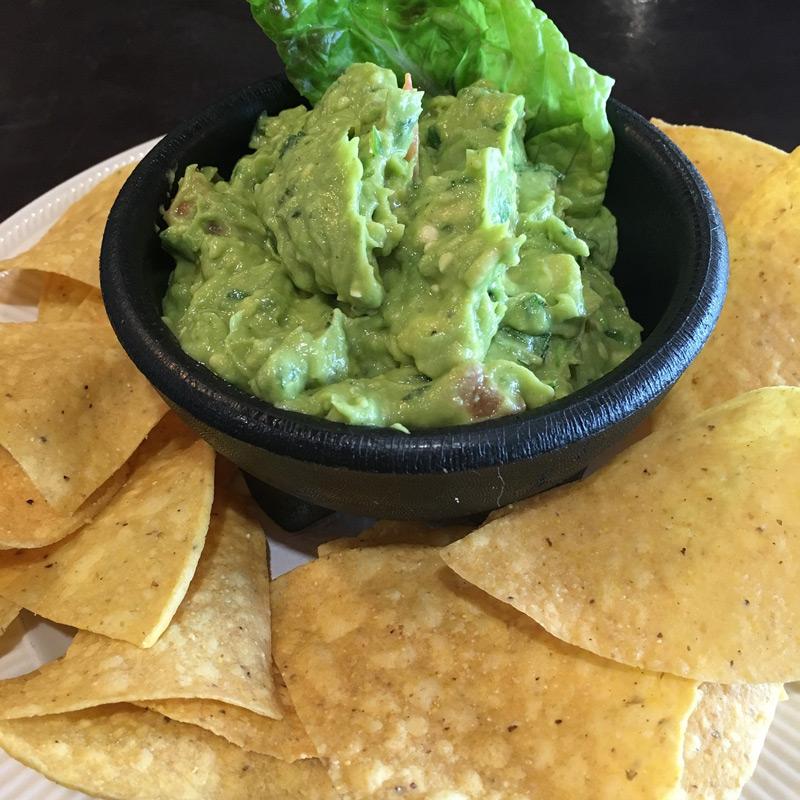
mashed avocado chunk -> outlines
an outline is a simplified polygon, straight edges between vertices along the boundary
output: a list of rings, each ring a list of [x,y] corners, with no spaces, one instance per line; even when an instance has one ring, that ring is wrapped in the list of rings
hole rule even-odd
[[[162,240],[177,262],[163,304],[164,317],[187,353],[230,382],[282,408],[354,424],[419,428],[467,423],[535,408],[582,387],[615,367],[640,344],[640,332],[610,274],[616,254],[616,221],[602,204],[606,175],[596,174],[593,142],[578,125],[564,126],[526,140],[526,100],[480,81],[451,96],[425,97],[409,85],[398,87],[394,72],[369,64],[354,64],[335,81],[313,109],[297,108],[258,120],[250,148],[225,181],[214,168],[189,167],[166,214]]]

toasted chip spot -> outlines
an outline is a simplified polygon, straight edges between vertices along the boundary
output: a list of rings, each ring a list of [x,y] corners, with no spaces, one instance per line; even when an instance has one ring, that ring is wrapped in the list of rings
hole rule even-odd
[[[141,772],[147,771],[151,766],[154,760],[153,754],[150,750],[144,749],[140,753],[134,766],[135,769]]]

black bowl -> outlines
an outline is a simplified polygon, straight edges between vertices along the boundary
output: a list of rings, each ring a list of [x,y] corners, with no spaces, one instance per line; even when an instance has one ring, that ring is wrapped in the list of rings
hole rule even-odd
[[[618,142],[606,200],[619,223],[619,257],[614,274],[635,319],[645,327],[642,347],[607,376],[568,397],[531,412],[471,425],[426,430],[407,435],[393,430],[350,426],[281,410],[234,387],[185,354],[161,318],[161,302],[173,264],[162,250],[157,235],[161,209],[168,204],[176,179],[189,164],[215,165],[225,174],[246,150],[253,123],[263,110],[273,114],[302,100],[284,79],[271,79],[241,90],[173,131],[146,156],[125,184],[110,214],[101,252],[101,283],[110,321],[128,355],[174,409],[216,449],[258,480],[316,506],[376,517],[439,520],[483,513],[579,476],[587,465],[633,430],[683,372],[702,347],[719,315],[726,287],[728,249],[718,211],[706,185],[682,153],[658,130],[626,106],[611,100],[608,113]]]

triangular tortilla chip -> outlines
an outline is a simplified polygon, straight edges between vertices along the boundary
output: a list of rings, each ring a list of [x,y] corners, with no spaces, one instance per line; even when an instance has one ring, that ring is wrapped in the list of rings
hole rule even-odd
[[[365,547],[401,544],[411,545],[415,544],[440,547],[445,546],[463,537],[473,530],[475,526],[457,525],[430,525],[419,522],[393,520],[380,520],[357,536],[335,539],[319,544],[318,555],[320,557],[344,550]]]
[[[707,683],[700,686],[702,696],[688,723],[684,748],[684,767],[683,784],[688,800],[738,800],[744,786],[755,770],[759,756],[783,690],[782,684],[764,684],[728,686]]]
[[[336,800],[337,796],[320,761],[310,760],[292,764],[243,750],[200,728],[175,722],[150,711],[126,705],[118,705],[47,717],[0,722],[0,745],[9,755],[53,780],[75,790],[120,800],[153,800],[157,798],[180,800]]]
[[[125,462],[166,411],[165,404],[120,348],[110,327],[91,324],[59,323],[21,323],[0,326],[0,444],[12,454],[50,504],[58,511],[70,512],[76,509]]]
[[[18,616],[20,610],[20,606],[0,598],[0,635],[4,632],[15,618]]]
[[[463,577],[532,617],[557,637],[615,661],[701,680],[728,683],[800,680],[800,496],[792,479],[800,462],[800,388],[759,389],[714,408],[682,426],[655,433],[631,447],[591,477],[533,498],[443,551],[444,560]]]
[[[104,483],[73,513],[61,513],[54,510],[39,492],[19,465],[4,449],[0,448],[0,550],[14,548],[35,548],[42,547],[62,539],[93,518],[115,496],[126,480],[131,471],[126,463]]]
[[[172,719],[204,728],[247,750],[271,756],[289,762],[316,757],[316,750],[309,738],[293,706],[284,682],[277,669],[273,669],[273,677],[277,689],[283,718],[278,720],[235,706],[217,701],[200,699],[151,701],[143,705]]]
[[[152,433],[133,458],[131,478],[106,507],[87,525],[67,538],[45,548],[0,551],[0,595],[48,619],[148,647],[152,645],[166,628],[182,599],[194,573],[207,532],[213,494],[213,451],[170,415]]]
[[[123,184],[136,165],[132,164],[117,170],[74,202],[46,233],[39,242],[30,249],[12,258],[0,261],[0,270],[36,270],[65,276],[97,288],[100,288],[99,271],[99,256],[102,237],[109,212]]]
[[[95,289],[84,283],[56,274],[50,274],[45,276],[38,304],[38,322],[62,322],[70,320],[76,310],[92,291],[99,294],[99,290]]]
[[[529,619],[464,582],[441,562],[438,548],[391,546],[348,550],[314,561],[278,578],[272,585],[275,658],[299,715],[341,794],[352,799],[401,796],[478,798],[567,797],[576,800],[603,797],[667,797],[680,786],[684,725],[697,700],[696,683],[620,666],[558,641]]]
[[[146,650],[129,643],[83,631],[78,633],[64,657],[30,674],[0,682],[0,718],[14,718],[72,711],[103,704],[174,698],[198,698],[215,699],[278,718],[282,714],[271,672],[269,581],[265,538],[248,499],[221,493],[214,505],[204,549],[188,591],[169,625],[154,646]],[[128,562],[135,571],[137,562],[132,558]]]
[[[735,132],[692,125],[671,124],[655,118],[650,121],[668,135],[687,156],[705,179],[715,198],[725,222],[729,224],[742,202],[759,187],[773,169],[780,165],[788,157],[785,152],[768,144]]]
[[[798,312],[800,305],[800,151],[799,147],[759,186],[739,208],[728,229],[730,256],[730,275],[728,293],[720,319],[706,346],[655,411],[653,417],[656,428],[679,423],[703,409],[748,390],[769,385],[800,385],[800,348],[797,344]]]

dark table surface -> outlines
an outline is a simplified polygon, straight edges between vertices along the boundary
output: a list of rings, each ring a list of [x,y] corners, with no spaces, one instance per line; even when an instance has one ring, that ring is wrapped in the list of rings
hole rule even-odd
[[[0,34],[0,220],[62,180],[104,158],[165,131],[230,90],[279,71],[281,65],[273,47],[251,19],[245,0],[72,0],[2,0],[3,19]],[[789,150],[800,143],[800,14],[798,0],[598,0],[543,0],[538,4],[552,16],[576,50],[596,68],[617,77],[616,96],[641,112],[674,121],[735,129]]]

